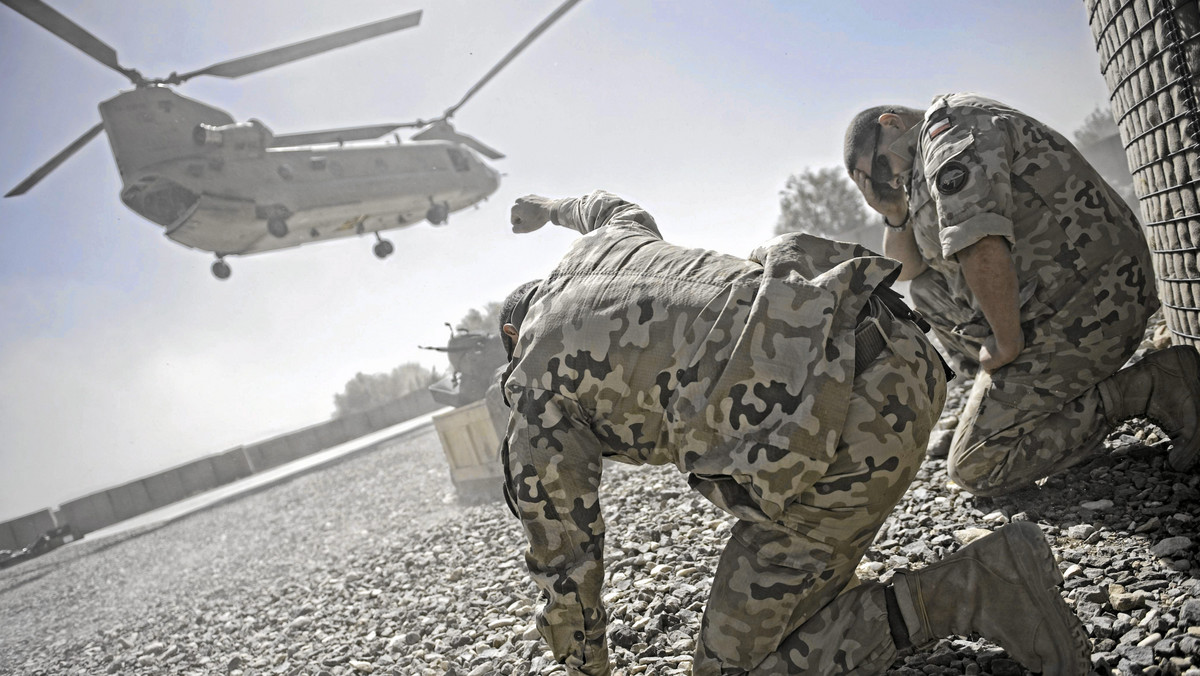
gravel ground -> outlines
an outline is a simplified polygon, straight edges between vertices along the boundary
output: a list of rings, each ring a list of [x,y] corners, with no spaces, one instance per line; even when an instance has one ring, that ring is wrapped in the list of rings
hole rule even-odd
[[[521,532],[502,503],[458,504],[435,433],[429,427],[387,447],[157,529],[101,542],[82,541],[0,573],[0,674],[370,674],[484,676],[562,673],[531,626],[537,596],[523,569]],[[1050,536],[1066,579],[1063,594],[1084,620],[1093,641],[1097,673],[1200,675],[1200,565],[1195,527],[1200,514],[1200,475],[1168,471],[1162,442],[1152,427],[1130,424],[1109,437],[1109,453],[1021,495],[993,500],[972,497],[948,482],[943,460],[930,458],[858,571],[862,577],[884,577],[895,567],[924,565],[958,549],[963,541],[1012,520],[1033,520]],[[610,641],[620,674],[687,674],[704,598],[732,520],[689,491],[682,475],[670,468],[637,468],[607,465],[602,494],[609,528],[607,601],[611,611]],[[1004,652],[983,641],[950,639],[894,665],[891,674],[1024,674]],[[965,395],[961,387],[952,392],[951,411]]]

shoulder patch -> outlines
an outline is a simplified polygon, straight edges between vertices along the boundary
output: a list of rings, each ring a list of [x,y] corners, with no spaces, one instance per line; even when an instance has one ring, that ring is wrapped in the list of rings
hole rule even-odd
[[[936,185],[938,192],[942,195],[951,195],[957,193],[966,185],[969,174],[967,167],[960,162],[956,161],[948,161],[938,172],[936,178]]]

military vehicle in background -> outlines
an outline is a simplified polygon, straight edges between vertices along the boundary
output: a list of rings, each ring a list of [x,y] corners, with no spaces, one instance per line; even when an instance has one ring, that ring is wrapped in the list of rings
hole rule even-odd
[[[450,374],[428,387],[434,401],[455,409],[434,415],[433,422],[449,464],[451,478],[461,502],[476,502],[499,499],[502,495],[503,469],[500,462],[500,443],[507,425],[508,410],[499,392],[498,377],[507,360],[499,334],[452,328],[447,322],[451,334],[445,347],[419,347],[445,353],[450,363]]]
[[[451,368],[447,376],[429,386],[429,391],[436,402],[446,406],[461,407],[483,399],[488,388],[495,381],[496,371],[505,361],[505,353],[499,334],[467,330],[463,327],[455,328],[446,323],[451,332],[446,347],[419,346],[420,348],[446,353]]]

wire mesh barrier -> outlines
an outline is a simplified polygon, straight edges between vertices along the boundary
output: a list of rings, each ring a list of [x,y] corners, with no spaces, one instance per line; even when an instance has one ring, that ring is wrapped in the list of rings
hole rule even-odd
[[[1195,0],[1084,0],[1104,77],[1110,92],[1110,102],[1133,177],[1145,233],[1151,249],[1166,323],[1176,344],[1191,344],[1200,350],[1200,271],[1197,259],[1200,252],[1200,111],[1197,75],[1200,71],[1200,8]]]

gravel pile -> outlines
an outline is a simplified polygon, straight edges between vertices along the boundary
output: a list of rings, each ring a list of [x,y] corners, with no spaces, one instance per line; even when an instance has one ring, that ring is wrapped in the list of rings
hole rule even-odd
[[[350,676],[377,674],[459,676],[561,674],[532,625],[538,594],[523,569],[521,532],[502,503],[458,504],[436,436],[430,427],[390,446],[163,527],[121,539],[78,543],[0,573],[0,674],[321,674]],[[924,565],[957,550],[963,543],[1012,520],[1033,520],[1050,536],[1066,579],[1064,595],[1084,620],[1094,644],[1097,673],[1200,675],[1200,566],[1196,535],[1200,509],[1200,476],[1167,470],[1161,439],[1153,427],[1130,425],[1109,437],[1110,453],[1021,495],[992,500],[972,497],[948,482],[944,460],[930,458],[859,569],[862,578],[887,577],[892,568]],[[683,476],[670,468],[637,468],[607,465],[602,496],[609,528],[607,601],[611,611],[610,641],[619,674],[687,674],[704,601],[731,520],[687,489]],[[893,666],[892,674],[1024,674],[1023,669],[992,644],[968,638],[946,640]],[[961,404],[965,383],[952,393],[951,411]]]

